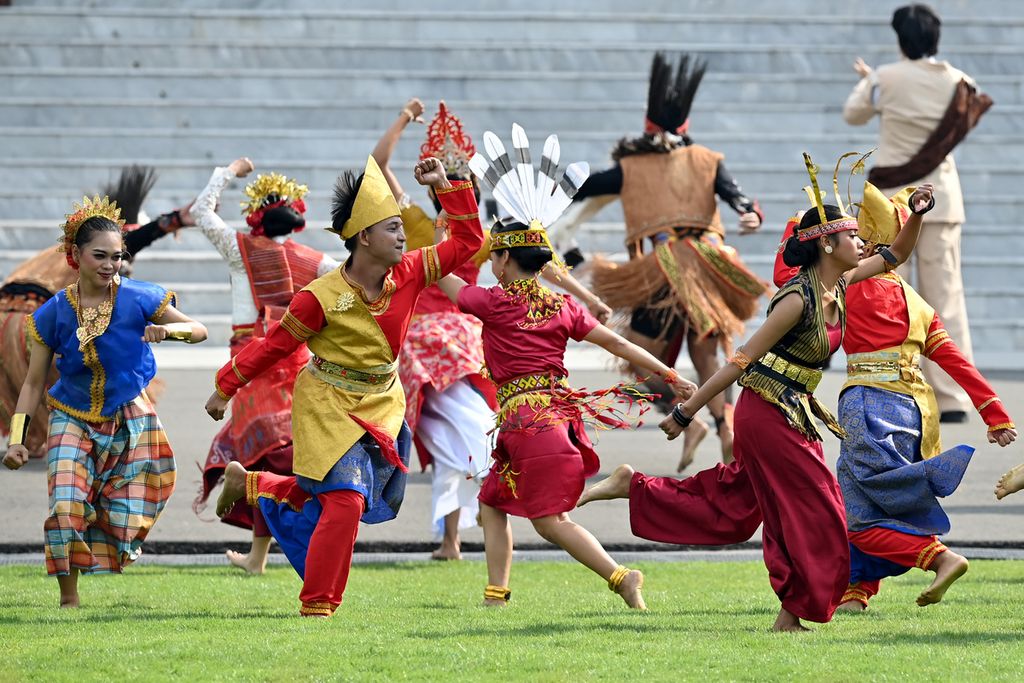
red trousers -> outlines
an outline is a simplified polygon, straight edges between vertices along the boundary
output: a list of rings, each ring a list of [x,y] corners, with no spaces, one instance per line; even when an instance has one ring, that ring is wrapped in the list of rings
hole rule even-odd
[[[725,545],[748,540],[763,521],[763,552],[772,587],[786,610],[805,620],[829,622],[849,583],[849,554],[843,502],[837,481],[825,463],[821,443],[809,440],[790,426],[779,410],[750,390],[743,390],[736,405],[734,453],[737,461],[727,466],[720,465],[683,480],[634,475],[630,491],[630,511],[632,532],[641,538],[678,544]]]
[[[318,516],[314,509],[303,515],[313,496],[299,487],[294,476],[283,476],[265,472],[252,472],[247,480],[247,497],[251,505],[261,498],[267,498],[294,511],[291,522],[276,517],[271,526],[280,545],[288,552],[297,547],[306,547],[303,569],[303,586],[299,596],[301,601],[300,615],[309,616],[330,616],[341,603],[349,575],[359,522],[365,508],[364,498],[360,493],[350,490],[337,490],[316,494],[320,509]]]
[[[859,550],[869,555],[881,558],[905,567],[916,567],[927,571],[938,555],[948,549],[936,536],[919,536],[879,527],[874,527],[865,530],[848,532],[849,542]],[[866,606],[870,598],[880,591],[880,580],[860,581],[850,584],[842,598],[843,602],[854,600],[860,602]]]

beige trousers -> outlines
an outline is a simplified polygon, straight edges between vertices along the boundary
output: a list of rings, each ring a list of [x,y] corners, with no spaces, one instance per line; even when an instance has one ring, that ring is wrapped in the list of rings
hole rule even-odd
[[[961,224],[925,220],[920,239],[911,259],[896,271],[911,284],[936,311],[953,341],[957,344],[967,358],[973,362],[973,356],[961,270]],[[926,379],[934,390],[940,411],[973,411],[973,406],[965,391],[936,364],[923,360],[922,365]]]

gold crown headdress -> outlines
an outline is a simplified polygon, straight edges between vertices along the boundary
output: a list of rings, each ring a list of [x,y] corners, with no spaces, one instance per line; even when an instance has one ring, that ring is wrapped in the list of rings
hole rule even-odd
[[[563,169],[559,166],[560,148],[557,136],[552,134],[545,140],[539,172],[535,172],[530,158],[529,141],[523,128],[513,123],[512,136],[515,161],[514,165],[499,138],[492,131],[485,132],[483,138],[487,157],[478,152],[470,161],[470,169],[490,187],[495,199],[509,216],[501,221],[506,224],[514,222],[526,225],[526,229],[491,234],[491,250],[533,246],[545,246],[551,249],[555,263],[561,265],[561,260],[549,241],[545,227],[553,223],[570,204],[572,198],[589,175],[589,165],[585,162],[575,162]]]
[[[433,157],[441,160],[447,175],[453,175],[466,179],[470,178],[469,160],[477,152],[470,136],[464,132],[461,120],[449,111],[444,101],[440,100],[437,113],[428,125],[426,141],[420,147],[420,161]]]
[[[56,251],[65,253],[67,261],[72,267],[78,268],[72,257],[72,249],[78,230],[85,221],[94,217],[104,217],[123,227],[126,223],[121,217],[121,211],[114,202],[110,201],[109,196],[104,196],[102,200],[97,194],[91,199],[87,196],[83,196],[81,204],[76,202],[73,206],[73,211],[65,215],[65,221],[62,226],[62,236],[57,240],[61,243]]]
[[[912,195],[916,191],[916,187],[908,187],[888,198],[872,183],[865,181],[863,197],[857,217],[859,227],[858,236],[868,245],[891,245],[911,214],[909,202]]]
[[[848,157],[860,154],[859,152],[849,152],[841,156],[836,163],[833,175],[833,188],[836,204],[840,210],[841,214],[840,218],[828,221],[824,205],[825,193],[820,190],[817,177],[819,169],[813,162],[809,154],[804,151],[803,156],[811,185],[803,188],[814,210],[818,212],[820,223],[803,230],[797,229],[795,233],[799,241],[809,241],[823,236],[845,231],[858,229],[857,219],[850,215],[846,205],[844,205],[838,184],[838,172],[843,161]],[[851,170],[851,174],[863,173],[865,160],[875,150],[871,150],[867,154],[863,154],[854,164]],[[847,192],[849,198],[849,182]]]
[[[358,192],[354,198],[352,211],[350,216],[340,230],[330,226],[325,229],[339,235],[346,240],[367,228],[388,218],[402,215],[398,204],[378,164],[371,154],[367,160]]]
[[[247,201],[241,202],[242,214],[248,216],[255,214],[270,204],[282,201],[290,203],[303,198],[308,192],[307,186],[276,172],[267,174],[259,174],[256,179],[247,185],[244,191]]]

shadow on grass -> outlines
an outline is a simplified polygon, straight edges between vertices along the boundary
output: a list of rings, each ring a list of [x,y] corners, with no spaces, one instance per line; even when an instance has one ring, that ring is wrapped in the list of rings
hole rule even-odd
[[[932,648],[938,646],[962,646],[980,645],[988,643],[1009,643],[1020,644],[1021,634],[1009,627],[1006,631],[996,632],[967,632],[945,631],[915,634],[901,633],[896,639],[890,634],[858,634],[855,642],[863,644],[870,643],[880,646],[897,644],[901,646],[908,645],[917,645]]]
[[[88,608],[77,611],[68,610],[64,611],[56,608],[38,616],[0,614],[0,626],[5,625],[48,624],[70,621],[77,623],[105,623],[128,622],[174,622],[192,620],[210,620],[214,619],[243,620],[262,618],[284,619],[294,616],[294,612],[285,612],[278,610],[248,610],[228,613],[172,612],[161,612],[147,609],[136,606],[135,610],[122,613],[94,613]],[[29,605],[38,609],[38,605]]]

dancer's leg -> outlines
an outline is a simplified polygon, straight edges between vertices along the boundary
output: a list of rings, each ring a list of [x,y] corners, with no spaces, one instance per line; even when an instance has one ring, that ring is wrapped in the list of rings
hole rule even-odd
[[[481,523],[483,528],[488,578],[488,585],[507,588],[510,576],[513,542],[510,523],[507,514],[482,502],[480,506]],[[483,605],[492,606],[504,606],[508,602],[505,600],[486,597]]]
[[[300,595],[302,616],[329,617],[341,602],[349,574],[354,546],[357,537],[359,521],[365,507],[365,500],[360,493],[350,490],[336,490],[317,494],[322,510],[310,540],[306,557],[304,582]]]

